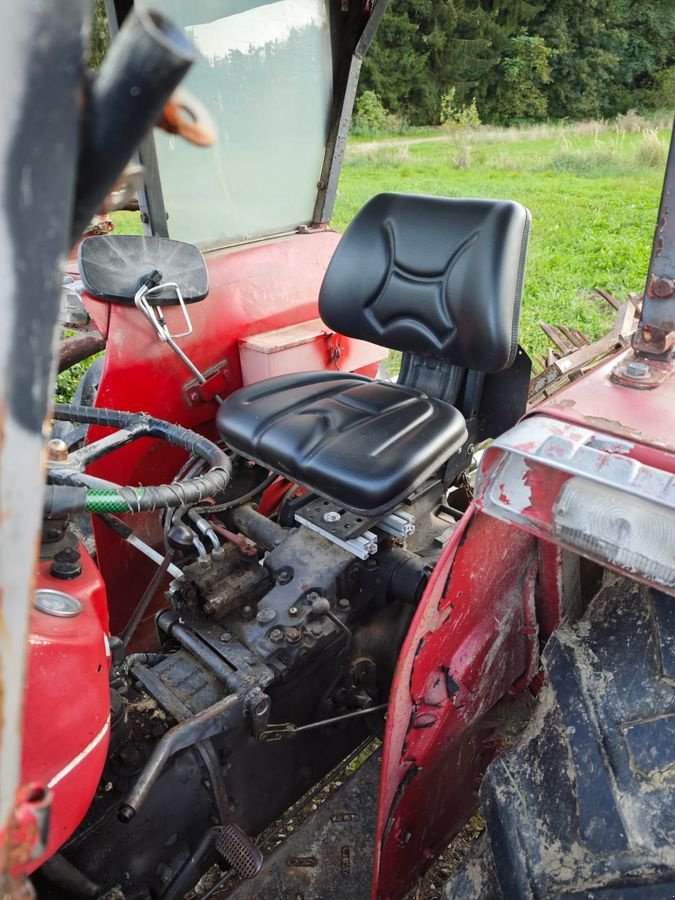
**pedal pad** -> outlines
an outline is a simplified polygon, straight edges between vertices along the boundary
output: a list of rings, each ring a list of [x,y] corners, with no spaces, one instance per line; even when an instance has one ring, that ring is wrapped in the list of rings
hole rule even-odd
[[[236,824],[232,823],[219,827],[215,843],[216,849],[222,858],[234,871],[242,879],[250,879],[257,875],[263,865],[263,856],[260,850]]]

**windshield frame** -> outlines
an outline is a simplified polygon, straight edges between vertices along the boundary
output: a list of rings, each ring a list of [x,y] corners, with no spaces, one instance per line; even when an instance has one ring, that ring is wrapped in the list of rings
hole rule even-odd
[[[333,53],[333,100],[329,116],[326,144],[320,176],[317,182],[315,203],[312,219],[283,230],[277,228],[263,229],[250,238],[230,237],[225,236],[205,242],[192,241],[206,251],[257,242],[298,232],[321,230],[328,226],[334,207],[362,61],[390,0],[378,0],[373,4],[366,0],[346,4],[343,0],[329,0],[331,45]],[[144,185],[139,191],[140,213],[146,235],[170,237],[155,136],[151,134],[140,146],[136,159],[144,167]],[[111,32],[113,36],[132,7],[132,0],[104,0]]]

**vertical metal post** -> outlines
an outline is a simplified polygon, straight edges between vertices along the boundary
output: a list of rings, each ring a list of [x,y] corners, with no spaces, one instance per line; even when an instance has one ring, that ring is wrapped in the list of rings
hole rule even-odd
[[[675,346],[675,127],[670,144],[659,211],[646,283],[640,320],[632,342],[634,351],[653,356],[669,354]]]
[[[319,224],[328,222],[332,215],[351,122],[354,104],[362,62],[373,39],[390,0],[377,0],[364,26],[358,35],[342,83],[336,85],[336,97],[334,103],[340,114],[333,114],[313,217],[313,223]]]
[[[21,857],[22,847],[11,847],[16,793],[20,783],[21,742],[24,686],[33,577],[40,534],[43,491],[43,433],[54,370],[56,326],[60,289],[59,263],[68,248],[77,157],[86,0],[61,0],[57,3],[26,0],[20,3],[0,3],[0,226],[0,284],[2,288],[2,317],[0,321],[0,835],[0,890],[18,896],[20,890],[8,875],[10,854]]]

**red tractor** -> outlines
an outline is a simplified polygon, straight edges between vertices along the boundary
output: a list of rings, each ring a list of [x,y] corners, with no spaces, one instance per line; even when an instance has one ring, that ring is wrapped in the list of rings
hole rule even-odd
[[[5,426],[2,446],[0,799],[5,893],[26,897],[29,874],[41,899],[173,900],[193,896],[402,899],[481,803],[487,832],[445,888],[446,898],[672,898],[675,858],[672,844],[675,713],[675,446],[669,409],[675,312],[674,156],[672,148],[641,315],[629,349],[606,360],[529,410],[530,361],[517,342],[530,216],[516,201],[380,194],[365,205],[341,238],[329,226],[361,60],[386,4],[313,2],[157,2],[162,14],[110,3],[111,22],[125,21],[97,78],[81,79],[81,3],[71,0],[56,9],[25,5],[3,36],[19,89],[0,152],[7,177],[2,209],[10,302],[2,358]],[[82,240],[68,283],[69,308],[97,328],[106,353],[87,370],[72,404],[48,406],[58,255],[77,239],[140,141],[144,236],[105,234]],[[202,118],[188,97],[168,101],[195,53],[191,86],[215,117],[219,141],[200,156],[174,133],[205,142]],[[397,381],[377,379],[378,365],[390,348],[403,352]],[[145,136],[161,113],[171,135]],[[46,487],[36,475],[46,442]],[[42,208],[39,234],[32,199]]]

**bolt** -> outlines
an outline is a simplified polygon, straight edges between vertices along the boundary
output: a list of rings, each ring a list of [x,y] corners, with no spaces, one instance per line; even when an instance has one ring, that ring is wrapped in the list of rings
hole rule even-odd
[[[80,554],[75,548],[67,547],[55,554],[53,561],[50,567],[50,574],[54,577],[65,580],[69,580],[78,577],[82,572],[82,566],[80,560]]]
[[[68,446],[63,440],[55,438],[48,441],[47,446],[47,452],[49,461],[57,462],[66,461],[68,458]]]
[[[293,607],[290,607],[288,612],[291,617],[296,617],[299,613],[299,609],[295,606],[291,606]]]
[[[648,292],[651,296],[662,299],[670,297],[675,293],[675,286],[671,280],[666,277],[658,277],[653,274],[649,287]]]
[[[284,585],[290,583],[293,577],[293,571],[289,568],[283,568],[278,572],[277,580],[280,585]]]
[[[472,456],[474,454],[475,450],[475,445],[471,442],[467,447],[466,451],[468,456]]]
[[[244,605],[241,610],[241,615],[244,620],[248,621],[254,618],[255,613],[253,609],[250,605]]]
[[[279,628],[275,628],[270,631],[268,636],[270,641],[277,643],[281,642],[284,638],[284,632]]]
[[[315,637],[321,637],[323,634],[323,629],[321,625],[317,623],[311,626],[310,627],[310,633]]]
[[[312,603],[320,598],[320,594],[316,591],[312,591],[307,594],[306,598],[309,603]]]
[[[273,608],[269,607],[264,607],[259,610],[256,619],[259,624],[268,624],[272,622],[276,617],[277,613]]]
[[[639,379],[645,378],[649,376],[650,372],[648,365],[642,362],[636,361],[631,361],[626,366],[625,372],[629,377]]]
[[[348,599],[346,598],[340,598],[337,603],[339,609],[344,610],[346,610],[350,608],[350,603]]]
[[[200,398],[199,392],[197,390],[193,390],[188,392],[188,398],[191,403],[195,403],[199,402]]]
[[[295,627],[291,627],[286,629],[286,640],[290,643],[297,643],[301,640],[302,634],[299,628]]]
[[[323,516],[323,520],[328,523],[333,523],[338,522],[341,518],[341,514],[336,511],[327,511]]]
[[[231,633],[228,631],[223,631],[220,636],[219,640],[222,642],[226,643],[231,641],[232,637]]]

